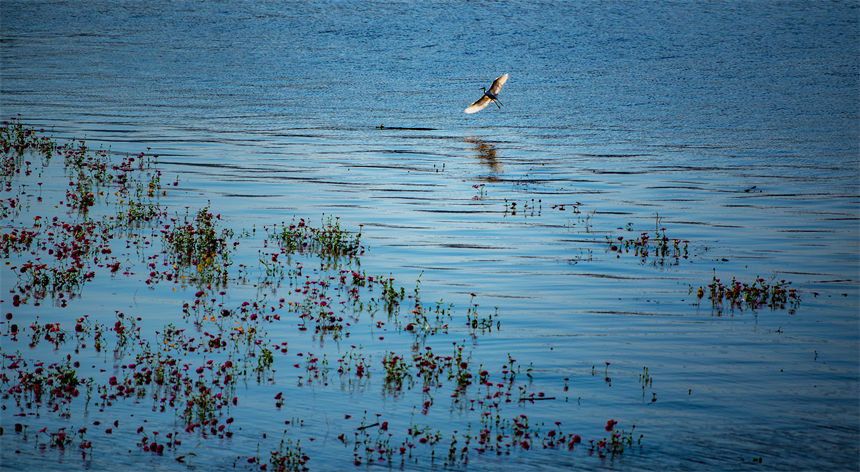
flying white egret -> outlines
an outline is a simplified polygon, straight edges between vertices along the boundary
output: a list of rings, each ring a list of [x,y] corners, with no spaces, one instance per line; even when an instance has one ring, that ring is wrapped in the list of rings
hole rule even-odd
[[[506,72],[505,74],[495,79],[488,91],[482,87],[484,93],[482,97],[464,110],[468,114],[472,114],[484,109],[490,102],[494,102],[500,110],[501,108],[500,103],[497,96],[502,86],[508,80],[508,75]]]

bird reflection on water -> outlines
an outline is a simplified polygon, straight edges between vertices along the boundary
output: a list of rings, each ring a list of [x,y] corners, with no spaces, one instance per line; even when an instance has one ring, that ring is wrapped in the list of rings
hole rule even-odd
[[[473,149],[477,153],[472,156],[488,167],[495,174],[500,174],[503,172],[501,164],[497,158],[497,149],[495,145],[487,143],[479,138],[473,137],[468,137],[463,140],[473,145]],[[496,175],[490,175],[480,178],[480,180],[490,182],[495,182],[499,180]]]

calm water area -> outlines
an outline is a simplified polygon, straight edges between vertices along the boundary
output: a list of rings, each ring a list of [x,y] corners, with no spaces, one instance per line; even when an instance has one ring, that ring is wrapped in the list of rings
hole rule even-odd
[[[509,355],[532,368],[528,390],[556,398],[505,405],[504,418],[524,414],[550,429],[555,421],[586,440],[603,438],[607,419],[635,433],[633,446],[604,458],[580,448],[514,449],[509,455],[475,454],[450,470],[858,470],[860,463],[860,4],[854,1],[542,2],[185,1],[0,1],[0,111],[61,140],[80,137],[117,155],[157,152],[163,182],[179,182],[161,201],[174,213],[209,206],[235,233],[255,229],[238,247],[254,264],[264,226],[303,218],[316,224],[332,215],[349,231],[361,231],[363,271],[392,277],[410,293],[419,278],[423,300],[453,305],[452,330],[433,339],[439,353],[464,340],[473,360],[496,371]],[[255,468],[237,457],[266,453],[284,436],[300,441],[311,470],[401,468],[400,461],[353,467],[353,448],[338,441],[337,434],[354,432],[363,411],[389,419],[395,442],[412,423],[425,424],[445,437],[433,461],[425,448],[404,470],[443,470],[451,431],[479,430],[478,415],[452,403],[443,389],[425,416],[418,392],[386,393],[380,364],[385,353],[410,349],[410,336],[361,318],[348,340],[327,340],[296,330],[295,314],[283,310],[284,321],[267,327],[270,339],[289,342],[289,353],[276,355],[272,382],[247,381],[237,386],[236,435],[227,439],[187,437],[181,449],[161,456],[140,452],[135,423],[170,424],[175,420],[129,400],[102,414],[73,407],[70,419],[43,413],[24,418],[8,395],[2,399],[0,470],[111,470],[138,465],[158,470],[223,470]],[[54,304],[11,306],[14,275],[2,266],[1,310],[19,322],[73,319],[84,314],[113,325],[114,309],[139,316],[141,331],[151,333],[178,319],[182,300],[194,296],[195,287],[146,286],[142,273],[123,278],[100,275],[63,309]],[[355,344],[372,357],[370,382],[360,388],[302,383],[294,366],[300,352],[336,357]],[[796,307],[716,307],[695,292],[717,279],[752,284],[759,276],[769,283],[789,282],[801,298]],[[31,431],[111,421],[123,423],[110,436],[91,426],[92,456],[40,447],[12,429],[25,419]],[[660,231],[687,243],[688,257],[641,256],[612,250],[613,243]],[[472,298],[483,315],[498,310],[499,329],[476,337],[460,326]],[[511,75],[498,97],[502,103],[470,116],[462,112],[503,72]],[[0,351],[47,360],[68,350],[14,343],[4,334]],[[45,196],[62,195],[66,184],[61,174],[45,181]],[[259,287],[235,282],[227,294],[235,303]],[[114,370],[128,359],[105,359],[103,354],[83,363]],[[280,391],[288,401],[276,409],[271,398]],[[274,297],[291,297],[291,287],[279,287]],[[284,427],[284,420],[303,419],[303,427]]]

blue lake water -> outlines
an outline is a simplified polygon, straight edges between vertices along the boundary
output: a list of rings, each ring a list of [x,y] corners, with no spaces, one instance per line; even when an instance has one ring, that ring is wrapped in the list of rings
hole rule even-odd
[[[363,236],[362,270],[393,277],[410,291],[419,277],[424,301],[445,300],[462,317],[473,292],[483,314],[497,306],[501,329],[475,339],[456,329],[435,341],[440,351],[465,338],[475,360],[497,368],[508,354],[533,365],[531,391],[545,391],[558,400],[508,405],[505,417],[526,413],[532,421],[559,422],[589,439],[600,437],[609,418],[643,435],[641,443],[612,458],[540,447],[506,455],[477,454],[454,469],[745,469],[760,465],[770,470],[856,470],[860,462],[860,9],[856,2],[308,2],[21,2],[5,0],[0,5],[0,113],[64,138],[85,138],[119,156],[152,148],[167,181],[180,183],[163,201],[174,211],[210,205],[235,232],[301,217],[318,223],[327,214]],[[235,460],[276,446],[282,435],[301,440],[312,471],[352,468],[353,452],[334,438],[349,427],[342,415],[383,414],[399,432],[419,420],[447,434],[476,420],[439,397],[427,416],[412,411],[418,394],[386,395],[376,374],[366,388],[298,386],[292,366],[298,352],[342,354],[347,344],[361,344],[377,368],[385,352],[410,348],[407,335],[376,330],[366,318],[347,343],[323,342],[297,330],[293,320],[268,328],[271,338],[289,341],[290,353],[276,359],[275,382],[240,386],[243,403],[231,412],[243,426],[232,439],[186,440],[187,463],[135,451],[133,426],[101,438],[91,458],[37,447],[12,431],[14,403],[3,398],[2,470],[100,470],[142,463],[160,470],[248,468]],[[141,316],[141,327],[152,332],[177,318],[177,301],[195,289],[148,288],[140,278],[99,278],[68,306],[13,307],[8,295],[15,280],[3,269],[2,310],[21,320],[90,314],[111,321],[115,309]],[[715,310],[694,292],[714,279],[789,281],[802,297],[797,309]],[[657,228],[689,243],[689,258],[672,261],[612,252],[606,239],[632,238]],[[462,112],[502,73],[511,74],[499,97],[502,103],[470,116]],[[174,421],[136,410],[132,402],[117,407],[123,423]],[[68,421],[43,412],[29,428],[88,423],[92,419],[78,411]],[[2,337],[2,350],[45,359],[64,353],[26,349]],[[65,183],[59,174],[44,192],[61,196]],[[425,457],[406,469],[443,469]],[[233,287],[234,301],[257,290],[250,285]],[[276,410],[270,398],[281,390],[290,402]],[[243,246],[252,261],[259,241],[251,237]],[[645,366],[654,381],[645,389],[638,380]],[[304,418],[302,428],[284,428],[284,419]]]

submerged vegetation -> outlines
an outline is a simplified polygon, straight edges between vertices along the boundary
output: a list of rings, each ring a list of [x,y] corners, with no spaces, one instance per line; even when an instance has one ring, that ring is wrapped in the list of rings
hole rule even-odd
[[[6,307],[1,379],[3,416],[17,418],[9,434],[40,449],[77,450],[85,461],[107,451],[99,442],[106,435],[122,435],[133,449],[186,464],[211,462],[193,451],[206,440],[229,441],[243,428],[248,409],[271,407],[273,412],[291,415],[282,431],[263,432],[257,454],[236,455],[233,466],[262,470],[305,470],[314,461],[306,446],[316,440],[304,431],[303,406],[287,392],[286,379],[295,379],[295,388],[346,396],[371,390],[400,402],[400,411],[411,411],[409,422],[365,411],[359,423],[348,400],[325,406],[339,418],[331,421],[344,456],[334,467],[380,463],[398,467],[426,461],[460,469],[484,455],[535,454],[544,449],[609,459],[641,445],[641,438],[612,419],[602,424],[561,425],[530,418],[528,408],[538,402],[566,402],[571,378],[559,376],[556,391],[535,391],[532,365],[512,358],[485,359],[478,340],[503,330],[503,314],[481,308],[471,292],[464,314],[448,301],[425,301],[419,280],[409,289],[389,275],[367,274],[359,260],[365,253],[360,231],[342,229],[339,218],[324,217],[318,226],[304,219],[267,225],[256,240],[256,229],[233,232],[209,206],[177,212],[163,200],[171,196],[170,186],[162,184],[156,155],[116,156],[107,149],[90,149],[82,140],[59,144],[13,119],[0,128],[4,197],[0,205],[3,221],[0,251],[4,258],[2,304]],[[84,314],[63,311],[74,298],[85,297],[88,284],[145,286],[166,313],[155,321],[116,310]],[[796,308],[800,297],[784,283],[722,284],[716,277],[708,289],[698,288],[698,299],[707,293],[715,308]],[[688,258],[687,241],[668,238],[663,227],[652,236],[609,239],[609,252],[628,253],[663,266]],[[380,346],[349,344],[351,336],[369,332]],[[44,416],[56,418],[63,427],[34,429]],[[146,420],[128,414],[129,405],[146,405]],[[534,211],[534,204],[506,205],[506,213]],[[62,193],[44,187],[43,181],[69,181]],[[654,383],[646,367],[639,379],[643,393]],[[445,412],[455,419],[437,426],[434,414]],[[280,338],[285,333],[304,341],[299,348]],[[487,197],[482,184],[475,199]],[[611,387],[606,361],[605,382]],[[591,232],[588,218],[580,221]]]

